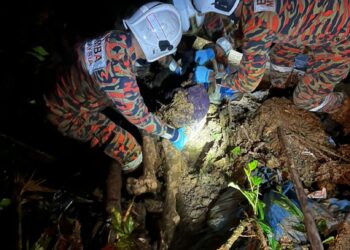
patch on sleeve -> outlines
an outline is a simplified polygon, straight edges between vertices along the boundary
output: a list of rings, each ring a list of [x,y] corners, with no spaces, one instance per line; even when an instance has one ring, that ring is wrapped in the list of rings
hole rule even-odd
[[[254,10],[255,14],[256,12],[269,11],[276,12],[276,0],[254,0]]]
[[[102,69],[106,67],[106,63],[105,44],[105,37],[101,37],[101,38],[90,40],[86,42],[84,47],[85,49],[85,63],[90,75],[95,71]]]

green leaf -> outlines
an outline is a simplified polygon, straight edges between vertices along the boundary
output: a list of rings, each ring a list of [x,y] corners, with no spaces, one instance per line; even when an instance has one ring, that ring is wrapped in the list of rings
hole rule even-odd
[[[7,198],[3,198],[0,202],[0,208],[2,209],[9,206],[9,204],[10,206],[12,202],[11,199]]]
[[[263,201],[258,200],[257,205],[258,215],[260,220],[264,220],[265,217],[263,208],[265,207],[265,203],[261,202]]]
[[[241,148],[238,146],[237,146],[231,150],[232,153],[237,156],[241,155]]]
[[[134,223],[132,217],[129,217],[126,221],[126,233],[129,235],[133,232],[134,228]]]
[[[258,165],[258,161],[256,160],[254,160],[249,163],[248,164],[249,170],[252,171],[256,169]]]
[[[304,217],[303,213],[302,212],[288,197],[283,194],[280,194],[281,198],[278,200],[274,200],[275,203],[285,209],[289,212],[298,217],[299,221],[303,221]]]
[[[269,247],[270,245],[271,250],[277,250],[282,249],[282,248],[279,243],[273,236],[274,235],[268,235],[267,240],[268,238]]]
[[[244,171],[245,173],[248,178],[249,180],[250,178],[250,173],[249,169],[245,168],[244,167]]]
[[[322,244],[329,244],[333,243],[335,239],[334,236],[331,236],[329,237],[323,241],[322,240]]]
[[[278,241],[274,238],[273,232],[270,226],[266,224],[262,221],[261,220],[257,220],[258,225],[262,228],[263,231],[267,238],[270,249],[274,250],[278,250],[281,249],[281,246],[280,246]]]
[[[248,201],[253,203],[253,205],[256,199],[256,195],[254,193],[247,191],[243,190],[243,191],[245,195],[248,199]]]
[[[257,220],[258,225],[261,227],[265,235],[272,234],[272,230],[271,227],[262,221],[261,220]]]
[[[322,219],[319,219],[316,223],[317,228],[319,232],[323,234],[327,229],[327,224],[326,220]]]
[[[261,184],[262,182],[262,178],[261,178],[257,176],[253,176],[251,177],[251,181],[253,185],[253,186],[257,186]]]
[[[33,51],[42,56],[48,56],[49,54],[44,47],[40,46],[36,46],[38,47],[34,47],[33,50]]]

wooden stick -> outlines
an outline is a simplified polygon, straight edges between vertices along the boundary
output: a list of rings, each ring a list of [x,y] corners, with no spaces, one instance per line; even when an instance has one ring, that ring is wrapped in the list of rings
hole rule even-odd
[[[278,136],[282,147],[287,156],[288,162],[289,160],[288,168],[290,175],[296,191],[297,197],[301,205],[301,208],[304,215],[304,223],[307,231],[307,235],[313,250],[324,250],[317,228],[314,219],[310,210],[307,205],[307,197],[304,191],[301,180],[297,173],[295,169],[295,165],[292,154],[289,149],[285,133],[282,128],[278,127],[277,130]]]
[[[242,220],[236,229],[235,229],[230,237],[227,241],[227,242],[222,245],[218,250],[227,250],[231,249],[232,246],[235,242],[241,235],[245,229],[250,223],[250,220],[248,219],[244,219],[246,220]]]

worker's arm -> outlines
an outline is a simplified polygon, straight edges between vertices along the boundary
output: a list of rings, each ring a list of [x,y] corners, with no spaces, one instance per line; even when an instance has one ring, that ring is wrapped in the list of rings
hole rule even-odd
[[[266,24],[266,16],[262,15],[253,16],[243,27],[244,37],[245,42],[243,44],[243,56],[238,71],[230,75],[223,79],[222,84],[225,86],[231,87],[234,91],[245,92],[251,92],[257,87],[262,79],[265,72],[265,67],[268,57],[268,53],[274,37],[274,32],[270,24]]]
[[[150,133],[164,137],[168,139],[172,137],[175,133],[175,129],[171,128],[171,127],[164,123],[157,117],[150,112],[144,102],[143,98],[140,93],[140,91],[135,78],[132,76],[127,76],[123,77],[118,77],[118,83],[107,86],[102,88],[107,95],[113,102],[117,110],[130,122],[139,128],[144,130]]]

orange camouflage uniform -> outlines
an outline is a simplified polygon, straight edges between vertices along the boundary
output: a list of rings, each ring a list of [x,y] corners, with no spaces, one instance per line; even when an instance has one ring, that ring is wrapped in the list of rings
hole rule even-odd
[[[45,95],[45,99],[49,112],[48,118],[58,129],[62,134],[85,142],[90,141],[92,147],[97,146],[104,147],[105,153],[123,165],[134,161],[141,153],[141,147],[130,133],[117,125],[102,113],[105,108],[110,107],[122,114],[128,121],[146,132],[168,138],[176,133],[173,128],[164,123],[148,111],[139,90],[133,68],[136,58],[130,33],[111,31],[100,37],[77,45],[76,50],[76,63],[70,67],[68,72],[60,74],[53,91]]]
[[[285,76],[281,78],[287,79],[294,63],[295,56],[303,52],[305,47],[309,49],[307,71],[295,89],[293,97],[295,105],[308,110],[323,112],[332,112],[342,105],[344,97],[343,93],[333,92],[334,86],[348,75],[350,68],[350,0],[292,0],[288,1],[270,0],[243,0],[241,19],[241,24],[244,36],[243,51],[243,57],[238,72],[224,79],[223,84],[241,92],[251,92],[257,87],[263,77],[268,56],[270,56],[272,68],[272,73],[281,73]],[[284,87],[284,80],[279,79],[272,79],[272,84],[278,87]],[[265,6],[270,7],[269,11],[264,10]]]

